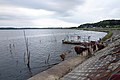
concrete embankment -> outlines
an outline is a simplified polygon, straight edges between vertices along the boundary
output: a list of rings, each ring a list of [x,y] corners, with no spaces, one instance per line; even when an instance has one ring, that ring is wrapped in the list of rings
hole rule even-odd
[[[68,60],[66,60],[62,62],[57,65],[56,65],[49,69],[38,74],[34,76],[27,80],[58,80],[59,79],[69,72],[84,61],[85,59],[85,57],[79,56],[76,57]]]

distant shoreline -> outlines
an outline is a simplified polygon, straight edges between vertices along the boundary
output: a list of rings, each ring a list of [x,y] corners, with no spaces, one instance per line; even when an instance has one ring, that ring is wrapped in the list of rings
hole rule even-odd
[[[9,27],[3,28],[5,27],[1,27],[0,30],[17,30],[30,29],[77,29],[77,27],[71,27],[65,28],[61,27],[51,28],[53,27],[49,28],[50,27],[46,28],[19,28]]]

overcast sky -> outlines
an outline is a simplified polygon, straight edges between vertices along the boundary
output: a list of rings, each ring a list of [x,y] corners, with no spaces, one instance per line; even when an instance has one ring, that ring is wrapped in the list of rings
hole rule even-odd
[[[26,27],[24,26],[31,27],[72,27],[77,26],[81,24],[91,22],[95,22],[106,19],[120,19],[120,0],[0,0],[0,26],[7,26],[22,27]]]

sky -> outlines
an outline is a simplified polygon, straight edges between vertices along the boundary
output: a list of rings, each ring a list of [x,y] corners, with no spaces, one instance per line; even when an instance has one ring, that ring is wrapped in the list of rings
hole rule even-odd
[[[97,22],[102,20],[111,19],[120,19],[120,0],[0,0],[0,27],[35,27],[39,28],[52,27],[76,27],[80,25],[81,24],[93,22]]]

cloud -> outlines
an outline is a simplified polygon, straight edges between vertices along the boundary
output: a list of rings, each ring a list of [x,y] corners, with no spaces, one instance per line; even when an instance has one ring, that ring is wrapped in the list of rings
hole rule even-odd
[[[95,22],[106,19],[120,19],[120,15],[119,17],[120,11],[120,4],[119,6],[120,0],[98,0],[100,1],[96,0],[86,0],[85,3],[85,4],[78,6],[74,9],[73,10],[69,10],[68,13],[72,15],[71,16],[65,17],[59,17],[59,19],[70,22],[77,23],[84,23],[91,22]]]
[[[12,26],[10,25],[18,27],[21,26],[29,26],[44,27],[42,26],[46,27],[50,27],[48,26],[55,27],[56,24],[56,27],[63,27],[61,26],[68,27],[77,25],[73,23],[69,23],[58,19],[55,19],[54,16],[57,15],[55,12],[51,11],[49,11],[41,9],[37,9],[23,8],[14,6],[10,6],[0,5],[0,17],[1,15],[0,20],[0,25],[3,26]]]
[[[66,22],[58,19],[49,19],[49,18],[46,18],[46,19],[37,19],[32,21],[32,22],[35,26],[40,26],[40,25],[44,27],[63,27],[64,26],[64,27],[71,27],[72,26],[72,27],[78,26],[79,24],[76,24],[76,23],[69,23],[69,22]],[[42,24],[42,25],[41,24]]]
[[[59,13],[63,13],[71,9],[74,9],[75,7],[84,3],[84,0],[73,0],[75,1],[71,0],[1,0],[0,3],[1,4],[5,4],[17,6],[26,8],[41,9],[47,10],[50,11],[54,11]]]
[[[45,26],[49,27],[50,26],[55,26],[56,24],[57,28],[59,26],[71,27],[69,26],[77,26],[83,23],[90,22],[96,22],[105,19],[120,19],[120,15],[119,17],[120,11],[120,4],[119,6],[120,0],[83,0],[0,0],[0,25],[6,25],[23,26],[42,26],[46,27]]]
[[[54,12],[41,9],[37,10],[39,9],[34,9],[24,8],[13,6],[8,6],[0,5],[0,17],[1,15],[0,20],[1,18],[5,19],[9,19],[7,18],[12,19],[16,19],[14,18],[19,19],[29,19],[32,18],[30,19],[41,17],[41,18],[44,17],[50,16],[56,14]]]

